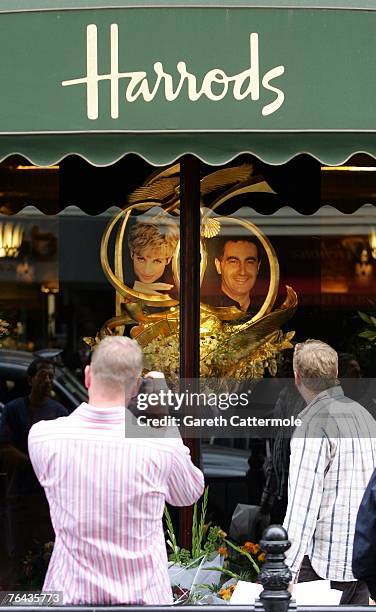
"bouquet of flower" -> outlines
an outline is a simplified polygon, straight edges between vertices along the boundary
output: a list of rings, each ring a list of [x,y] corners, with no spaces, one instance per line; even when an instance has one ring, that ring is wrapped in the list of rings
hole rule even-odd
[[[226,566],[222,571],[233,578],[240,579],[244,581],[257,582],[258,577],[261,567],[265,560],[265,555],[258,544],[247,540],[241,547],[228,540],[224,540],[229,548],[229,552],[225,556],[226,560]]]
[[[172,522],[167,508],[165,508],[165,516],[167,528],[167,545],[170,550],[169,557],[170,564],[169,570],[171,585],[175,591],[180,593],[179,598],[183,596],[187,600],[187,590],[191,599],[193,594],[193,587],[200,585],[200,587],[220,583],[223,558],[221,551],[223,542],[226,535],[218,526],[210,526],[205,523],[208,497],[208,488],[206,488],[203,497],[200,514],[196,503],[193,508],[192,533],[192,540],[191,551],[178,546]]]

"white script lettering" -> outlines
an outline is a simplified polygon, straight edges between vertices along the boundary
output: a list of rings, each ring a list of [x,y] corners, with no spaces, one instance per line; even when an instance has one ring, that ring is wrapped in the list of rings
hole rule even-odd
[[[86,63],[87,73],[84,77],[62,81],[62,86],[85,84],[87,96],[87,117],[92,120],[98,119],[99,113],[99,82],[109,80],[110,84],[111,118],[116,120],[119,116],[119,80],[128,79],[125,91],[125,101],[134,102],[140,97],[146,102],[151,102],[161,90],[167,102],[176,100],[181,95],[185,85],[188,98],[191,102],[196,102],[203,96],[214,102],[221,100],[231,91],[234,99],[239,101],[250,97],[251,101],[258,101],[260,97],[259,38],[259,33],[251,33],[249,38],[250,46],[250,67],[237,74],[230,76],[220,68],[213,68],[205,74],[200,85],[198,81],[198,77],[187,69],[186,61],[178,61],[176,65],[177,73],[174,85],[174,77],[165,71],[162,63],[158,61],[153,64],[154,75],[150,76],[146,71],[119,72],[119,36],[117,24],[111,24],[110,31],[110,72],[105,74],[98,74],[98,57],[97,26],[91,23],[87,26],[86,45]],[[268,70],[262,77],[261,82],[263,89],[275,94],[274,100],[262,107],[262,115],[267,116],[277,111],[283,104],[285,97],[284,92],[271,82],[284,74],[285,67],[281,65]]]

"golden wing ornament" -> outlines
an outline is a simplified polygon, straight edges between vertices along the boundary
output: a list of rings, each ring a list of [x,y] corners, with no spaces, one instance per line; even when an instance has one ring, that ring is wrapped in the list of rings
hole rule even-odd
[[[212,173],[202,178],[201,183],[201,195],[206,195],[221,188],[227,187],[248,181],[252,177],[253,167],[251,164],[244,164],[244,165],[222,169]]]
[[[205,349],[201,351],[202,370],[204,374],[219,378],[225,377],[237,379],[262,377],[266,368],[274,376],[277,370],[277,356],[282,350],[292,347],[291,342],[295,332],[289,332],[285,335],[280,328],[292,317],[297,307],[298,301],[295,291],[290,287],[286,287],[287,296],[284,302],[279,308],[256,321],[249,320],[240,323],[236,322],[223,321],[215,343],[210,335],[210,342],[201,339]]]

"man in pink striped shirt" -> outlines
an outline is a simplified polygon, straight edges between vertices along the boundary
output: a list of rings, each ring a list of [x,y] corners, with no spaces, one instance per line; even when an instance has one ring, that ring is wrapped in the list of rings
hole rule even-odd
[[[172,599],[162,521],[165,501],[176,506],[189,506],[202,495],[204,484],[203,474],[191,461],[189,451],[179,438],[126,438],[126,422],[131,416],[126,407],[137,389],[142,369],[142,351],[136,342],[124,337],[109,337],[104,339],[94,351],[91,366],[86,367],[85,380],[89,395],[89,403],[81,404],[70,416],[34,424],[29,435],[29,453],[36,474],[46,493],[56,538],[43,589],[47,591],[62,591],[64,604],[172,604]]]

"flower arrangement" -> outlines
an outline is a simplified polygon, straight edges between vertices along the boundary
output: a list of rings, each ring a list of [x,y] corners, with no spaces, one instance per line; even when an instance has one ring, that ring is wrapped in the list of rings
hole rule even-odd
[[[223,558],[220,552],[226,534],[217,526],[211,526],[205,523],[207,509],[208,495],[208,488],[206,488],[203,496],[200,513],[196,502],[193,507],[192,534],[192,542],[190,550],[180,547],[177,542],[172,522],[167,507],[165,511],[165,516],[167,528],[167,546],[170,552],[168,556],[170,563],[169,570],[170,580],[176,603],[192,603],[199,600],[208,593],[209,585],[220,585]]]
[[[205,522],[207,510],[208,496],[208,487],[206,487],[203,496],[200,514],[196,502],[193,507],[192,532],[192,540],[191,551],[178,546],[171,518],[166,506],[164,511],[167,528],[167,544],[171,551],[168,556],[169,561],[183,565],[197,566],[203,558],[209,559],[217,555],[223,549],[222,545],[227,534],[222,531],[220,527],[207,525]]]
[[[227,602],[228,601],[230,600],[236,586],[236,582],[232,582],[232,583],[225,587],[225,586],[220,589],[218,594],[220,598]]]
[[[261,569],[262,564],[265,562],[265,553],[263,553],[259,544],[248,541],[246,541],[241,547],[228,540],[224,541],[229,547],[229,551],[227,555],[225,566],[222,571],[225,574],[237,580],[241,580],[251,582],[256,582]]]

